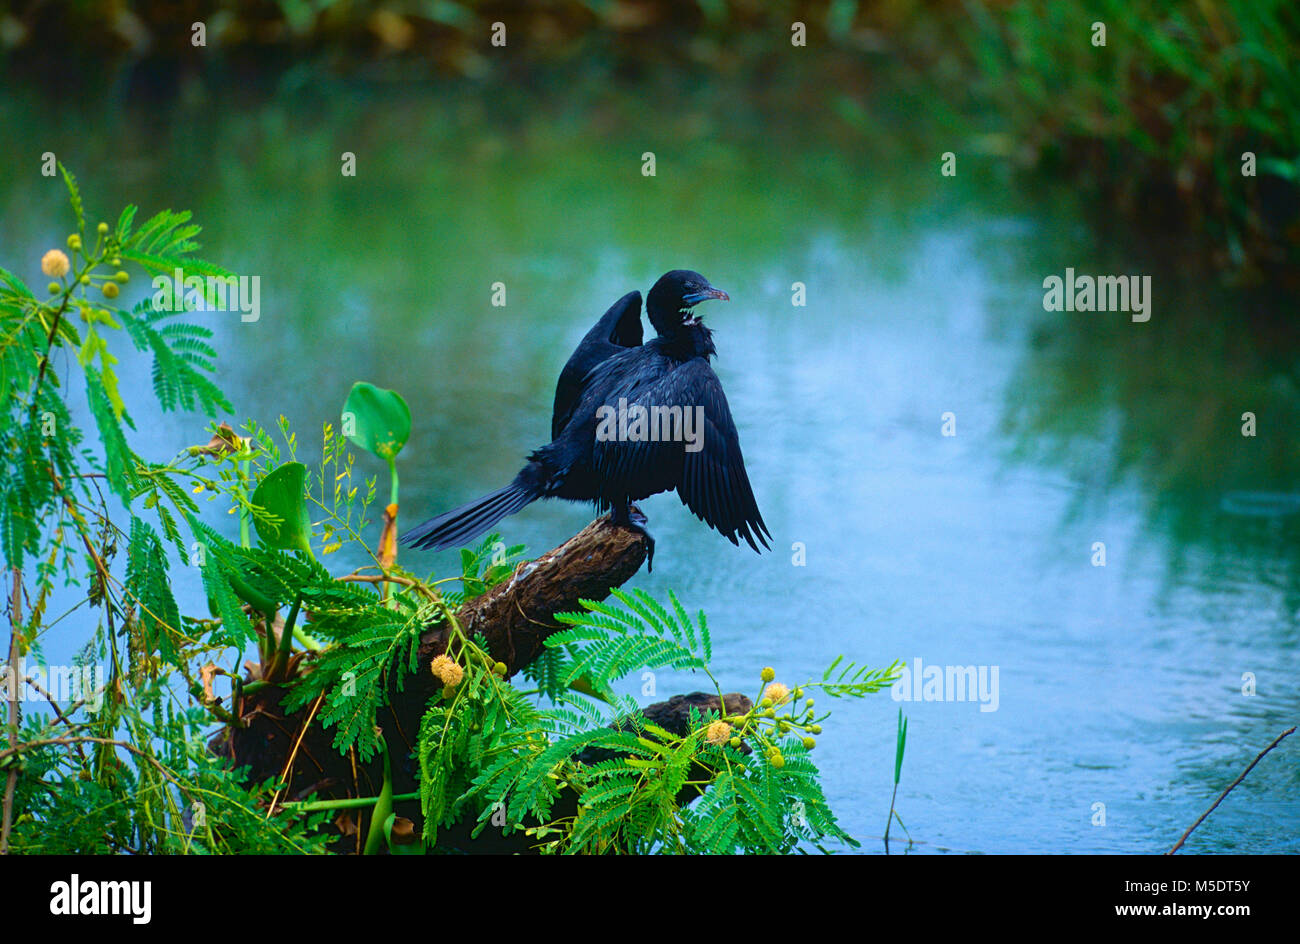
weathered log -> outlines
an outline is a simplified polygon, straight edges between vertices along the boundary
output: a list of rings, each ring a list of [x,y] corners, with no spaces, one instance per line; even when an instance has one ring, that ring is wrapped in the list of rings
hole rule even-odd
[[[520,565],[510,578],[463,604],[456,618],[469,637],[482,636],[492,657],[506,665],[508,675],[522,670],[542,653],[544,640],[562,627],[554,614],[580,609],[580,599],[602,599],[636,573],[646,558],[646,540],[643,534],[612,524],[602,516],[563,544],[532,561]],[[279,800],[324,799],[377,795],[383,779],[378,761],[364,765],[334,750],[331,732],[318,724],[312,706],[288,714],[279,707],[286,689],[270,685],[248,696],[240,707],[242,726],[226,728],[210,741],[211,750],[248,769],[250,782],[284,778],[288,785]],[[407,758],[414,750],[420,719],[440,684],[429,671],[430,662],[446,650],[450,629],[441,621],[423,632],[418,646],[418,671],[389,686],[389,704],[378,713],[393,754],[394,793],[401,794],[416,790],[415,765]],[[646,707],[645,715],[667,729],[685,734],[690,706],[702,711],[720,709],[717,696],[696,693]],[[339,816],[340,829],[360,848],[364,817],[355,812]],[[726,709],[746,711],[750,701],[742,695],[726,695]],[[398,804],[398,812],[410,819],[418,818],[418,803]],[[515,848],[513,843],[475,841],[475,849],[496,845],[503,851]],[[455,845],[469,837],[467,830],[444,836]]]
[[[542,653],[545,638],[562,627],[553,619],[556,613],[580,609],[580,599],[603,599],[637,572],[646,558],[646,540],[643,534],[611,524],[607,517],[599,518],[563,544],[544,555],[519,567],[513,576],[482,595],[467,602],[456,616],[467,636],[483,635],[491,654],[506,665],[509,676],[531,663]],[[448,628],[440,625],[423,634],[419,655],[422,666],[446,649]]]

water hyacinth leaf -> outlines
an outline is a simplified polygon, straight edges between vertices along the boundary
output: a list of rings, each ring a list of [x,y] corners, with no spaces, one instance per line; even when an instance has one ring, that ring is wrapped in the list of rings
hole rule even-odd
[[[395,392],[364,382],[356,382],[351,390],[343,407],[344,424],[343,431],[347,438],[355,445],[392,463],[409,437],[411,429],[411,413],[403,398]]]
[[[253,493],[252,501],[280,519],[277,526],[254,516],[254,524],[260,538],[271,547],[283,550],[302,550],[311,555],[310,545],[311,525],[305,500],[308,472],[301,462],[289,462],[278,467],[266,476]]]

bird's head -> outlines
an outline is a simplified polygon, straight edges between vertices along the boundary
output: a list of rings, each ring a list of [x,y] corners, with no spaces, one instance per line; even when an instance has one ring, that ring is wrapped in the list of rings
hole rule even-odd
[[[650,290],[647,300],[647,313],[652,324],[661,335],[670,335],[682,327],[698,325],[701,319],[692,310],[698,303],[709,299],[730,300],[727,293],[712,286],[705,277],[691,270],[672,270],[661,277]]]

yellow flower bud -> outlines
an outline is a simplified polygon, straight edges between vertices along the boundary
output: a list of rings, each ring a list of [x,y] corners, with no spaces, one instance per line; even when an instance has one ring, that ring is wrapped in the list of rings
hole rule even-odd
[[[732,729],[731,725],[721,720],[716,720],[708,726],[705,739],[708,744],[715,745],[720,745],[729,739],[731,735]]]
[[[42,257],[41,264],[42,271],[45,275],[53,277],[62,277],[70,271],[70,262],[68,256],[59,249],[51,249]]]
[[[433,675],[444,683],[444,694],[456,687],[463,679],[464,671],[461,666],[444,654],[441,654],[431,661],[430,669]]]
[[[777,682],[773,682],[765,689],[765,696],[771,699],[773,705],[780,705],[789,700],[789,689],[784,684]]]

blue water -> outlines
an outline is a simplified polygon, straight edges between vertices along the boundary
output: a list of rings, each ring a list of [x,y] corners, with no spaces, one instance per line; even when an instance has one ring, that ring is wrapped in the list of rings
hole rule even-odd
[[[913,160],[796,118],[776,138],[738,127],[710,132],[708,100],[655,128],[650,145],[627,132],[634,96],[603,117],[564,113],[504,122],[488,100],[432,94],[347,96],[327,102],[206,103],[161,117],[136,107],[87,111],[3,100],[5,126],[27,129],[80,175],[93,217],[114,218],[123,202],[194,208],[207,257],[262,280],[260,321],[216,320],[224,386],[242,416],[292,421],[306,461],[357,378],[399,390],[412,406],[416,430],[400,461],[403,522],[412,523],[505,482],[547,433],[554,380],[570,348],[611,301],[676,266],[696,267],[733,298],[704,310],[774,552],[759,557],[706,529],[669,494],[644,503],[659,544],[655,570],[631,583],[707,611],[722,687],[752,693],[766,664],[790,685],[815,677],[840,653],[861,662],[997,668],[996,711],[972,701],[897,701],[887,692],[837,704],[816,751],[833,809],[867,852],[880,851],[892,785],[896,713],[903,708],[910,730],[896,806],[915,845],[895,825],[893,852],[1163,852],[1258,751],[1299,715],[1294,421],[1300,397],[1276,348],[1254,338],[1233,294],[1205,290],[1208,273],[1186,271],[1168,248],[1097,232],[1068,188],[1029,188],[978,164],[945,181],[923,149]],[[1189,841],[1188,852],[1300,852],[1300,744],[1286,744],[1267,758]],[[64,237],[63,192],[11,151],[0,175],[0,261],[39,285],[39,255]],[[1065,270],[1152,274],[1156,292],[1151,322],[1135,325],[1122,313],[1045,313],[1041,280]],[[538,552],[559,543],[589,520],[589,508],[544,504],[507,522],[505,536]],[[207,439],[201,419],[136,410],[136,448],[156,459]],[[90,629],[70,618],[45,647],[53,659]],[[660,674],[657,697],[704,687],[699,679]],[[178,571],[177,590],[192,610],[203,607],[193,572]],[[403,559],[450,574],[456,559],[448,553]],[[1239,413],[1260,410],[1260,436],[1241,437]],[[640,154],[652,145],[659,153],[656,178],[640,176]],[[340,152],[359,154],[357,177],[339,176]],[[490,307],[490,285],[507,282],[507,308]],[[148,382],[122,351],[128,385]],[[1295,311],[1265,299],[1263,321]],[[791,305],[793,282],[806,283],[807,307]],[[943,414],[954,414],[956,436],[943,436]]]

